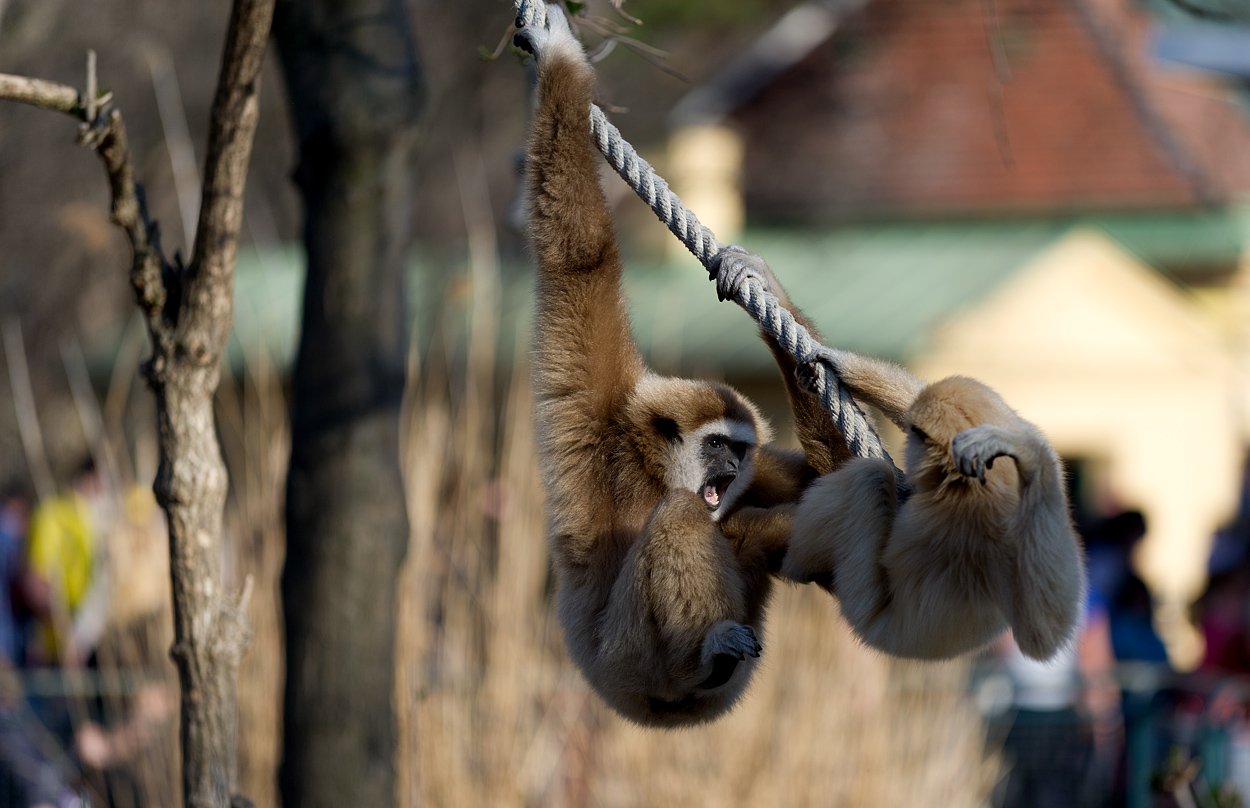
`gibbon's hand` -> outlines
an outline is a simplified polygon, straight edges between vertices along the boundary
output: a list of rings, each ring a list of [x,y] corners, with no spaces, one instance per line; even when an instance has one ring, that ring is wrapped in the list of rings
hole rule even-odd
[[[522,26],[513,37],[513,44],[522,50],[532,54],[536,61],[542,61],[544,55],[552,45],[562,42],[576,42],[563,11],[558,4],[547,3],[546,8],[546,19],[543,27],[533,26]]]
[[[733,299],[737,288],[749,279],[754,279],[759,282],[765,291],[776,295],[779,287],[774,275],[764,260],[737,245],[728,245],[716,256],[718,268],[710,275],[716,282],[718,298],[722,301]]]
[[[968,477],[976,477],[982,484],[986,484],[986,470],[992,468],[995,459],[1004,456],[1014,457],[1012,435],[1003,429],[989,424],[982,424],[959,433],[953,437],[951,444],[951,453],[961,474]]]
[[[815,371],[818,363],[824,363],[828,369],[841,378],[841,367],[840,360],[848,353],[838,349],[822,346],[817,349],[803,362],[797,364],[794,371],[796,379],[800,387],[810,393],[816,394],[816,380]]]

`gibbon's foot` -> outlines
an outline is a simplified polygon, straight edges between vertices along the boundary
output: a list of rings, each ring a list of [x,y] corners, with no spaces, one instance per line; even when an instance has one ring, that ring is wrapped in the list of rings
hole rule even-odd
[[[717,655],[729,655],[740,661],[749,657],[758,657],[762,649],[752,627],[728,621],[719,624],[710,631],[705,640],[703,652],[704,659]]]
[[[520,49],[533,55],[539,61],[550,46],[562,40],[575,41],[565,15],[558,5],[549,3],[546,7],[545,26],[521,26],[513,38],[513,44]]]
[[[986,470],[991,468],[996,458],[1006,456],[1016,459],[1014,433],[994,425],[982,424],[959,433],[951,441],[951,452],[959,472],[965,476],[978,478],[982,484],[986,483]]]
[[[712,668],[708,677],[697,686],[702,689],[710,689],[718,687],[728,682],[735,672],[739,662],[749,657],[758,657],[762,649],[751,626],[728,622],[723,622],[715,627],[708,635],[704,643],[703,655],[705,659],[711,658]]]
[[[730,245],[723,248],[717,256],[717,269],[712,275],[716,282],[718,298],[722,301],[732,299],[737,288],[747,280],[753,278],[761,284],[765,291],[775,294],[777,283],[771,270],[763,259],[749,252],[737,245]]]

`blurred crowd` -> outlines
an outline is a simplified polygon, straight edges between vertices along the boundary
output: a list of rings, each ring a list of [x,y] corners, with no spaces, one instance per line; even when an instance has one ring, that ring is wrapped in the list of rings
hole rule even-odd
[[[87,460],[77,471],[67,492],[39,500],[22,485],[10,485],[0,495],[0,806],[62,808],[90,804],[87,773],[107,770],[134,758],[154,737],[156,729],[170,721],[176,707],[175,696],[166,683],[137,671],[102,670],[100,649],[106,635],[154,604],[143,593],[166,580],[168,573],[141,561],[163,542],[163,518],[149,491],[138,486],[123,492],[112,490],[93,462]]]
[[[1127,511],[1083,525],[1089,589],[1082,629],[1075,643],[1053,660],[1039,662],[1025,658],[1007,635],[984,664],[973,690],[990,718],[992,737],[1001,743],[1008,773],[994,796],[998,808],[1161,808],[1165,806],[1224,808],[1250,805],[1250,496],[1244,496],[1238,518],[1216,536],[1209,561],[1207,588],[1191,607],[1190,620],[1202,636],[1205,650],[1197,668],[1181,674],[1170,664],[1167,649],[1156,629],[1153,595],[1134,569],[1134,555],[1148,527],[1140,511]]]

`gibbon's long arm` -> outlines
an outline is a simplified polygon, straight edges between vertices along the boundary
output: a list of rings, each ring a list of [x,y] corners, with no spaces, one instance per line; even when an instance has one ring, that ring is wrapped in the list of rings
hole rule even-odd
[[[791,407],[794,428],[803,452],[796,466],[794,454],[782,452],[773,447],[766,447],[762,453],[773,457],[779,465],[793,469],[792,474],[801,481],[800,489],[817,476],[829,473],[851,458],[844,436],[838,430],[818,396],[801,384],[796,373],[799,365],[767,329],[761,328],[759,332],[771,351],[781,373]],[[732,297],[734,288],[751,276],[776,297],[777,301],[818,343],[822,339],[815,325],[791,300],[766,263],[738,246],[728,246],[720,254],[716,277],[718,294],[723,300]],[[794,501],[792,497],[775,501]]]
[[[1010,599],[1001,605],[1009,616],[1015,640],[1024,653],[1035,658],[1049,657],[1067,634],[1062,628],[1075,622],[1084,591],[1079,555],[1070,552],[1075,544],[1059,457],[1037,427],[1020,418],[1014,429],[986,424],[955,435],[950,451],[961,472],[970,477],[983,476],[996,457],[1008,457],[1014,461],[1018,478],[1019,503],[1007,527],[1007,535],[1017,537],[1017,560],[1011,572],[1013,583]]]
[[[840,381],[856,400],[876,408],[900,429],[906,430],[907,411],[925,386],[924,382],[905,369],[892,363],[846,351],[831,349],[830,354],[836,358],[835,369]]]
[[[794,428],[806,461],[817,475],[829,474],[852,457],[844,438],[835,426],[819,397],[801,385],[796,375],[797,364],[786,349],[767,330],[761,329],[760,333],[774,356],[785,385],[794,421]],[[775,295],[782,306],[789,311],[797,323],[803,326],[818,343],[824,341],[813,322],[793,303],[784,289],[769,272],[768,289]]]
[[[637,382],[644,366],[629,332],[627,316],[620,290],[622,267],[610,214],[599,183],[598,156],[591,141],[588,111],[594,78],[585,65],[561,49],[554,50],[539,71],[539,107],[536,112],[528,162],[531,192],[530,233],[539,271],[537,282],[536,355],[537,389],[540,396],[576,396],[590,392],[585,407],[614,408]]]
[[[616,511],[608,452],[603,451],[621,409],[645,370],[632,338],[620,287],[622,268],[611,217],[599,183],[598,157],[591,140],[589,114],[594,77],[572,38],[545,51],[538,70],[538,100],[528,152],[530,238],[537,263],[533,366],[539,423],[549,425],[543,436],[547,485],[555,524],[550,527],[574,559],[586,560],[594,551],[596,540],[614,528],[603,521]]]

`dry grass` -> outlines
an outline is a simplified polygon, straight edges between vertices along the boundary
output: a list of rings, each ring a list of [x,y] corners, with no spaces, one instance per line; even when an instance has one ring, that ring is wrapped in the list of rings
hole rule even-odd
[[[431,351],[433,357],[471,355],[472,361],[433,360],[412,366],[402,453],[413,534],[400,589],[396,703],[401,731],[398,765],[401,807],[414,806],[811,806],[985,806],[1000,770],[996,756],[985,753],[984,728],[965,694],[966,666],[902,664],[866,651],[850,637],[831,599],[811,587],[780,587],[767,625],[763,671],[734,714],[712,726],[675,732],[636,729],[604,709],[563,656],[551,610],[541,490],[534,458],[530,393],[521,356],[503,389],[495,389],[493,342],[482,339],[484,321],[496,320],[492,295],[479,295],[469,308],[467,329],[449,322],[444,334],[467,333],[474,344]],[[241,788],[261,808],[277,807],[276,770],[280,748],[282,653],[278,582],[282,559],[282,488],[289,443],[285,403],[272,367],[261,357],[251,357],[242,386],[224,384],[219,401],[220,429],[234,488],[227,518],[236,588],[246,573],[256,579],[250,617],[255,636],[239,677]],[[144,785],[145,804],[177,805],[172,728],[127,774]],[[167,647],[168,613],[147,620],[152,636],[115,656],[109,667],[127,669]]]

